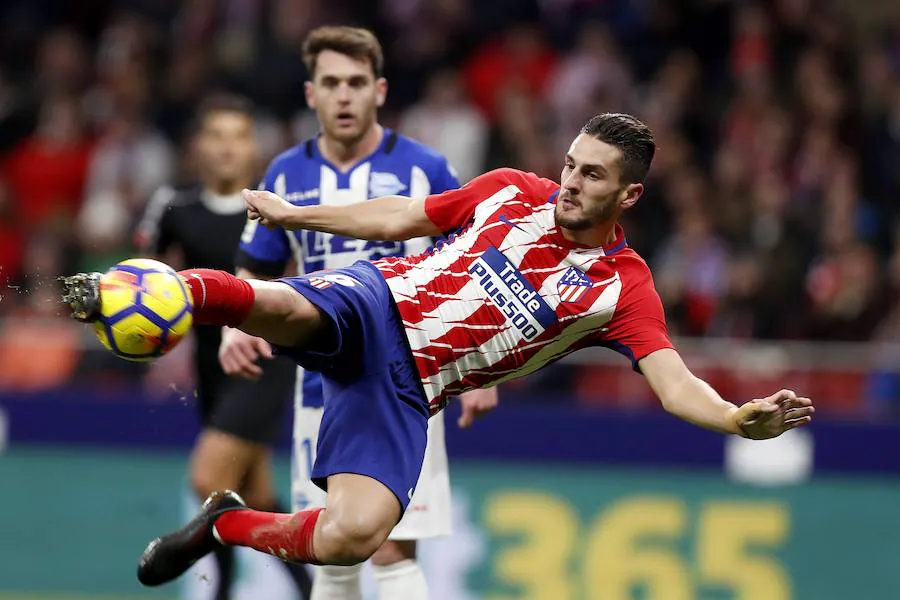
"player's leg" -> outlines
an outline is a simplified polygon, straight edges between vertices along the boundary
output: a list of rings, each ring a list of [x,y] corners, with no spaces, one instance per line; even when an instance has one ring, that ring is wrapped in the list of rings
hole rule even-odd
[[[238,496],[226,492],[211,497],[198,517],[181,529],[150,543],[142,558],[138,574],[143,584],[158,585],[179,576],[193,561],[215,548],[216,539],[226,544],[247,546],[299,563],[352,565],[368,559],[385,541],[412,497],[425,455],[428,405],[385,279],[368,263],[343,270],[344,281],[321,287],[307,277],[287,281],[321,309],[337,342],[329,354],[317,339],[318,351],[287,348],[302,366],[321,365],[326,406],[318,441],[318,454],[312,478],[329,489],[326,509],[311,509],[288,515],[248,510]],[[239,323],[248,318],[249,309],[240,314],[234,309],[228,313]]]
[[[352,565],[365,561],[381,546],[400,517],[402,506],[394,493],[385,484],[363,475],[344,473],[328,477],[329,497],[325,509],[309,509],[292,514],[272,513],[249,509],[240,497],[232,492],[216,492],[208,499],[199,515],[182,528],[151,542],[140,559],[137,578],[145,585],[157,586],[177,578],[195,562],[216,548],[217,543],[251,548],[291,562],[315,564]]]
[[[195,461],[193,472],[194,487],[204,499],[215,491],[227,489],[237,490],[250,507],[262,510],[271,510],[277,503],[271,475],[271,446],[280,432],[292,395],[296,369],[292,362],[281,357],[261,361],[262,375],[256,382],[225,375],[221,370],[216,353],[215,365],[221,375],[214,406],[207,419],[208,429],[203,439],[207,446]]]
[[[274,512],[287,512],[282,510],[275,492],[271,464],[271,451],[265,447],[255,458],[249,468],[245,479],[240,489],[241,495],[249,507],[259,510]]]
[[[207,427],[202,430],[196,442],[189,461],[189,474],[192,487],[198,498],[202,501],[215,491],[222,489],[239,489],[244,475],[257,450],[252,445],[232,435]],[[235,564],[234,548],[224,547],[215,549],[214,555],[218,574],[218,580],[214,598],[218,600],[227,600],[230,596]]]
[[[291,515],[248,510],[240,498],[230,493],[213,495],[196,518],[178,531],[151,542],[141,559],[138,575],[144,585],[159,585],[180,576],[192,563],[216,547],[216,542],[250,547],[290,561],[317,564],[352,565],[366,560],[381,546],[397,523],[414,490],[425,452],[427,425],[423,406],[416,406],[414,401],[421,396],[421,389],[412,377],[410,361],[390,359],[390,367],[344,383],[325,380],[326,408],[319,437],[319,453],[313,473],[315,482],[327,477],[328,498],[325,509],[307,509]]]
[[[194,299],[194,319],[198,324],[226,325],[238,328],[249,334],[263,338],[276,345],[294,348],[304,347],[312,340],[327,334],[328,326],[320,310],[305,297],[292,287],[277,281],[243,280],[223,271],[204,269],[192,269],[178,272],[186,281]]]
[[[234,464],[233,480],[229,483],[210,481],[212,489],[205,489],[204,498],[216,490],[230,489],[237,490],[250,508],[275,513],[287,512],[278,499],[272,472],[272,445],[281,431],[293,393],[296,377],[296,365],[283,357],[260,361],[262,375],[256,382],[234,377],[224,377],[220,387],[215,409],[208,420],[217,431],[226,433],[250,450],[246,455],[236,448],[243,459]],[[303,566],[283,563],[303,599],[308,598],[311,587],[311,577]],[[225,450],[226,460],[231,453]],[[220,367],[216,353],[216,366]]]
[[[314,567],[315,573],[312,592],[309,600],[362,600],[362,564],[355,565],[322,565]]]
[[[274,482],[270,448],[265,448],[256,458],[250,468],[242,488],[242,495],[249,506],[258,510],[276,513],[285,513],[289,512],[283,504],[279,501]],[[305,565],[290,563],[282,563],[300,593],[300,597],[304,599],[310,599],[312,585],[312,578]]]
[[[211,335],[206,328],[198,331],[195,359],[197,382],[197,402],[202,418],[203,428],[195,442],[188,464],[189,478],[195,494],[202,503],[216,489],[237,489],[247,468],[241,465],[249,464],[252,448],[235,451],[236,469],[230,469],[232,450],[228,442],[242,442],[232,435],[214,428],[212,424],[216,414],[222,411],[223,391],[229,381],[219,365],[217,354],[218,336]],[[214,600],[228,600],[231,596],[235,570],[235,553],[233,548],[223,546],[214,550],[214,558],[218,575],[213,596]]]
[[[190,476],[192,487],[199,498],[204,499],[217,490],[230,489],[242,491],[243,482],[252,465],[259,459],[263,450],[259,445],[237,437],[229,433],[206,427],[201,433],[190,458]],[[253,498],[251,506],[255,504],[256,498]]]
[[[377,584],[379,600],[428,600],[428,586],[421,568],[416,559],[417,544],[415,540],[396,541],[390,539],[371,557]]]
[[[180,576],[192,563],[216,547],[216,542],[250,547],[290,561],[317,564],[352,565],[368,559],[383,543],[398,521],[414,490],[425,452],[427,425],[420,387],[413,376],[411,361],[397,360],[392,352],[379,355],[391,363],[387,368],[344,382],[325,379],[326,407],[319,436],[319,451],[312,478],[319,483],[325,477],[329,494],[325,509],[305,509],[291,515],[248,510],[239,497],[231,493],[213,494],[197,517],[181,529],[150,543],[141,560],[137,576],[146,585],[159,585]]]
[[[327,564],[348,565],[357,564],[369,559],[386,540],[390,532],[401,518],[402,507],[396,496],[387,486],[371,477],[349,473],[340,473],[328,477],[328,498],[325,510],[321,513],[313,544],[316,553],[321,556],[320,561]]]
[[[201,502],[217,490],[232,489],[243,493],[245,482],[255,463],[262,459],[266,448],[256,440],[253,429],[259,429],[258,424],[251,419],[244,418],[253,408],[247,404],[247,391],[252,391],[250,383],[228,377],[222,372],[217,355],[217,347],[200,346],[198,358],[198,400],[201,406],[204,427],[196,442],[189,461],[189,474],[192,488]],[[235,556],[233,548],[223,546],[215,549],[214,554],[219,576],[215,597],[219,599],[229,599],[233,577]],[[250,506],[257,506],[258,501],[269,502],[269,500],[252,497]]]
[[[417,541],[451,534],[452,528],[449,473],[445,442],[443,413],[431,418],[428,423],[428,437],[425,456],[414,495],[404,516],[389,536],[389,540],[373,555],[372,560],[380,600],[408,600],[428,598],[428,586],[423,572],[417,558]]]
[[[312,340],[328,339],[330,330],[320,310],[292,287],[279,282],[241,280],[226,272],[209,269],[192,269],[179,272],[187,284],[194,301],[193,314],[195,324],[239,327],[246,332],[265,339],[273,344],[294,348],[303,348]],[[102,300],[99,283],[101,273],[81,273],[63,279],[63,301],[70,306],[74,317],[85,322],[94,321],[99,313]]]
[[[291,509],[298,511],[310,508],[325,508],[327,498],[326,493],[312,482],[313,466],[316,460],[317,443],[324,411],[323,406],[308,406],[304,404],[305,391],[301,382],[296,389],[293,433],[292,472],[291,484],[293,504]],[[362,600],[361,565],[342,566],[336,565],[313,566],[314,576],[310,600]],[[321,389],[321,384],[316,380],[317,387]]]

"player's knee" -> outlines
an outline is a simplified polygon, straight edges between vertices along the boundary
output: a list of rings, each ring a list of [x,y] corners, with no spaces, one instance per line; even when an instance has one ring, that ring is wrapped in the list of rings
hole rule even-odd
[[[370,558],[385,541],[390,530],[376,520],[368,518],[364,515],[332,515],[323,526],[323,534],[329,538],[332,554],[329,563],[345,565],[352,565],[364,562]]]
[[[405,560],[416,559],[416,542],[412,540],[394,541],[396,540],[388,540],[381,545],[371,558],[372,563],[376,566],[387,566],[395,564]]]

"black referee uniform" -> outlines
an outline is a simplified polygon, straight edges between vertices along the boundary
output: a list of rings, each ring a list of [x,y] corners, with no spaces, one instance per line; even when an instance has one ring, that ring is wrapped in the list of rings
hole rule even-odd
[[[292,400],[297,368],[292,361],[283,357],[259,361],[264,374],[258,382],[225,375],[220,365],[218,355],[221,338],[221,327],[195,326],[195,364],[198,383],[198,401],[204,425],[252,442],[271,445],[279,434],[283,417]],[[186,267],[219,269],[234,273],[234,258],[246,220],[246,208],[241,195],[217,196],[199,185],[184,187],[164,187],[157,191],[151,199],[137,231],[137,245],[146,254],[162,256],[173,246],[180,250]]]

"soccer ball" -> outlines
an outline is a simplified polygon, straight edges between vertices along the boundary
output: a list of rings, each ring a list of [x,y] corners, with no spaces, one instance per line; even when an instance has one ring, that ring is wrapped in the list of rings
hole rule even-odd
[[[191,294],[180,276],[169,266],[161,262],[149,259],[130,259],[118,263],[101,276],[99,284],[100,294],[100,316],[94,323],[95,333],[105,347],[121,358],[133,361],[148,361],[163,355],[175,347],[191,328],[193,321],[192,312],[193,306]]]

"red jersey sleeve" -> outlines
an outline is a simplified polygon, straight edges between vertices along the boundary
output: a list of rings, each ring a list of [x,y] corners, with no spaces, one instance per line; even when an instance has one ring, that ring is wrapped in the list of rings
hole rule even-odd
[[[442,232],[447,233],[463,227],[471,221],[479,204],[508,185],[515,185],[534,202],[539,203],[546,202],[558,186],[549,180],[539,178],[535,175],[508,168],[500,168],[478,176],[461,188],[447,191],[426,197],[424,207],[427,216]]]
[[[630,282],[623,277],[623,293],[613,317],[600,337],[596,344],[610,348],[622,354],[631,360],[633,368],[639,372],[638,361],[658,350],[674,347],[668,333],[663,305],[653,283],[649,268],[636,256],[632,260],[637,260],[642,268],[629,274],[634,279]]]

